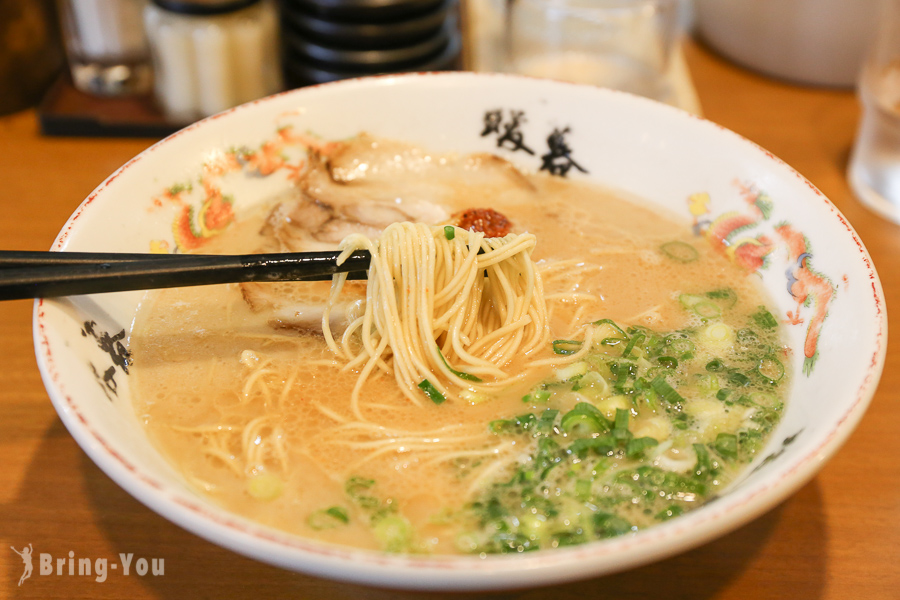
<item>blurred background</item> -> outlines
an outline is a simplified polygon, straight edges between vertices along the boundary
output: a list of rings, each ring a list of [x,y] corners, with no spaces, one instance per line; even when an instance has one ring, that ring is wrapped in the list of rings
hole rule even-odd
[[[37,105],[44,133],[51,135],[164,135],[192,121],[282,90],[371,74],[419,71],[464,70],[519,73],[611,87],[651,97],[699,114],[703,112],[679,49],[682,36],[693,35],[731,61],[769,76],[804,85],[851,88],[857,85],[864,58],[875,36],[879,0],[518,0],[0,0],[0,112],[7,113]]]
[[[900,0],[424,0],[0,0],[0,115],[35,107],[41,133],[48,136],[163,137],[198,119],[283,90],[361,76],[398,72],[460,70],[516,73],[608,87],[642,95],[700,115],[704,112],[682,52],[683,40],[689,35],[724,59],[769,78],[800,86],[857,90],[863,110],[856,144],[849,161],[849,179],[858,199],[881,215],[900,223],[900,4]]]

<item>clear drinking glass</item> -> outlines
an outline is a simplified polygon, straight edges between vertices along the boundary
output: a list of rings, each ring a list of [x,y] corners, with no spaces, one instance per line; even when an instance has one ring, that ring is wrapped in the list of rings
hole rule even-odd
[[[66,49],[73,82],[78,89],[92,94],[108,96],[143,93],[149,91],[152,81],[152,72],[142,18],[146,0],[58,0],[59,10],[62,22]]]
[[[506,33],[506,70],[517,73],[609,87],[672,103],[674,92],[668,73],[678,37],[679,0],[512,0],[509,6]]]
[[[863,110],[855,144],[851,157],[848,176],[854,192],[862,203],[883,216],[900,223],[900,0],[883,0],[880,7],[879,29],[861,74],[858,91]]]

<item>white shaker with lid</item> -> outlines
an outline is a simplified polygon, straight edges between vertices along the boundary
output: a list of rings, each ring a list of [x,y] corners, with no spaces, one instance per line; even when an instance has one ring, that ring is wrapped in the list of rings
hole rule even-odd
[[[180,121],[189,121],[214,114],[243,103],[281,91],[282,81],[278,50],[278,15],[271,0],[154,0],[145,10],[144,21],[153,59],[156,97],[167,116]]]

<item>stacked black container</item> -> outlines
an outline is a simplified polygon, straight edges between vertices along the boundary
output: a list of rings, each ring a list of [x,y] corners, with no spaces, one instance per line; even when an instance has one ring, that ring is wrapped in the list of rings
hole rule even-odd
[[[458,67],[461,44],[457,15],[457,0],[281,0],[283,58],[286,83],[293,87],[380,73],[447,70]]]

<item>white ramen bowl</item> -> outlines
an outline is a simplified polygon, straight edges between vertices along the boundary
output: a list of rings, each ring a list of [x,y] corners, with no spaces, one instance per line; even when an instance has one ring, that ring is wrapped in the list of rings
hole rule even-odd
[[[556,166],[577,163],[565,176],[594,181],[646,199],[725,242],[733,259],[759,275],[783,321],[792,313],[796,324],[787,324],[794,379],[783,419],[755,464],[717,500],[685,515],[636,534],[575,547],[501,556],[401,556],[329,545],[280,532],[231,514],[192,490],[150,443],[132,409],[129,380],[122,361],[141,291],[36,301],[34,316],[36,355],[47,390],[63,422],[87,454],[118,484],[157,513],[204,538],[245,555],[292,570],[345,581],[410,589],[477,590],[535,586],[611,573],[673,555],[727,533],[767,511],[811,479],[857,425],[875,390],[885,360],[887,329],[884,296],[869,254],[845,218],[812,184],[773,155],[728,130],[668,106],[615,91],[513,76],[454,73],[379,77],[341,82],[289,92],[245,105],[193,125],[152,146],[111,175],[78,208],[54,242],[53,250],[141,252],[187,246],[229,222],[228,208],[210,205],[198,180],[205,163],[214,165],[232,147],[256,148],[278,139],[280,131],[310,132],[326,140],[344,139],[361,131],[408,141],[435,151],[494,152],[526,170],[537,171],[551,152],[547,137],[558,129],[570,153],[556,145]],[[235,212],[290,190],[290,167],[302,158],[302,148],[286,144],[272,153],[271,173],[264,176],[245,167],[217,176],[216,182],[232,199]],[[502,137],[515,111],[521,111],[515,131],[522,134]],[[194,219],[194,232],[172,226],[183,215]],[[789,294],[787,273],[798,275],[805,271]],[[490,115],[499,116],[499,128],[489,127]]]

